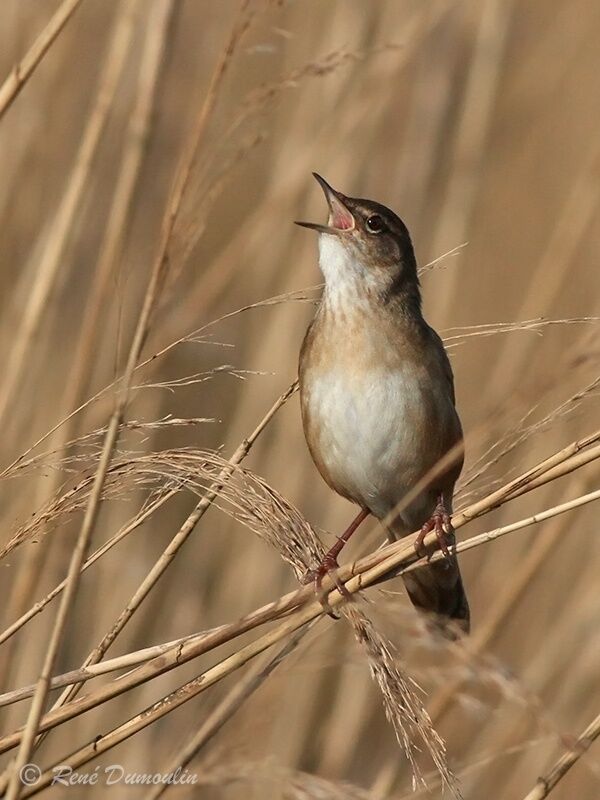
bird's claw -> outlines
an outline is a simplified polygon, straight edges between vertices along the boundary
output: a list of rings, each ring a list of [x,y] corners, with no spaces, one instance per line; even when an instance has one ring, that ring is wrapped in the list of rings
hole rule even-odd
[[[423,546],[424,539],[430,531],[435,531],[440,550],[446,558],[451,558],[451,553],[450,549],[454,544],[454,540],[453,529],[450,516],[447,511],[442,501],[437,504],[431,517],[423,525],[414,545],[416,553],[419,558],[423,557],[427,554]]]
[[[323,591],[322,584],[324,577],[329,576],[340,593],[343,596],[347,599],[351,599],[351,595],[339,578],[337,572],[339,565],[335,557],[327,554],[317,568],[308,570],[303,579],[303,584],[307,585],[312,583],[316,594],[323,608],[329,616],[338,621],[339,616],[334,613],[328,602],[328,590]]]

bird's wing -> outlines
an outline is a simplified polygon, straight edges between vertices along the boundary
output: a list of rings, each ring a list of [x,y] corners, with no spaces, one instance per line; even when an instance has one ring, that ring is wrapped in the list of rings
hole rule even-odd
[[[453,373],[450,361],[442,340],[438,333],[432,328],[428,326],[431,340],[437,351],[443,374],[447,381],[450,396],[454,405],[456,402],[455,396],[454,379]]]

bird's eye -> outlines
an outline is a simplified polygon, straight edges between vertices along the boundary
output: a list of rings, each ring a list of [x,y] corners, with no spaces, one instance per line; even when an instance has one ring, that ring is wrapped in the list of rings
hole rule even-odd
[[[366,228],[370,233],[377,234],[383,231],[385,226],[383,219],[380,215],[375,214],[370,216],[366,221]]]

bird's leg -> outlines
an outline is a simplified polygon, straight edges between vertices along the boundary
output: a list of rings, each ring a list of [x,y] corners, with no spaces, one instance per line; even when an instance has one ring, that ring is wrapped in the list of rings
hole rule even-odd
[[[313,582],[317,593],[320,593],[322,581],[326,575],[333,574],[333,579],[337,589],[348,598],[350,596],[342,582],[337,579],[335,572],[338,567],[337,557],[350,538],[360,525],[370,514],[369,510],[363,508],[343,533],[342,535],[337,537],[337,541],[325,555],[318,567],[307,572],[303,581],[306,584]]]
[[[445,557],[450,557],[449,543],[453,544],[453,530],[450,517],[444,503],[443,497],[440,493],[436,506],[432,515],[423,525],[420,532],[415,541],[415,551],[419,557],[423,557],[423,542],[427,534],[432,531],[435,531],[440,548]]]

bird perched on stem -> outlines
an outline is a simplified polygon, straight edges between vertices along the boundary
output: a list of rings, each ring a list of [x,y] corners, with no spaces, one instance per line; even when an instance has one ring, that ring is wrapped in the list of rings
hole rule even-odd
[[[469,631],[469,608],[455,555],[449,551],[448,544],[453,541],[451,521],[453,489],[463,464],[462,429],[456,409],[452,370],[441,339],[423,318],[415,255],[407,227],[391,210],[373,201],[348,197],[332,188],[320,175],[314,175],[324,191],[329,208],[328,225],[304,222],[296,223],[318,231],[319,265],[325,279],[324,295],[306,335],[300,352],[299,379],[303,427],[310,453],[322,477],[334,491],[361,507],[358,515],[310,577],[319,584],[323,576],[337,568],[337,555],[368,514],[385,521],[391,541],[420,530],[417,552],[426,533],[434,530],[446,557],[402,576],[411,600],[417,608],[435,614],[442,624],[451,619],[462,631]]]

